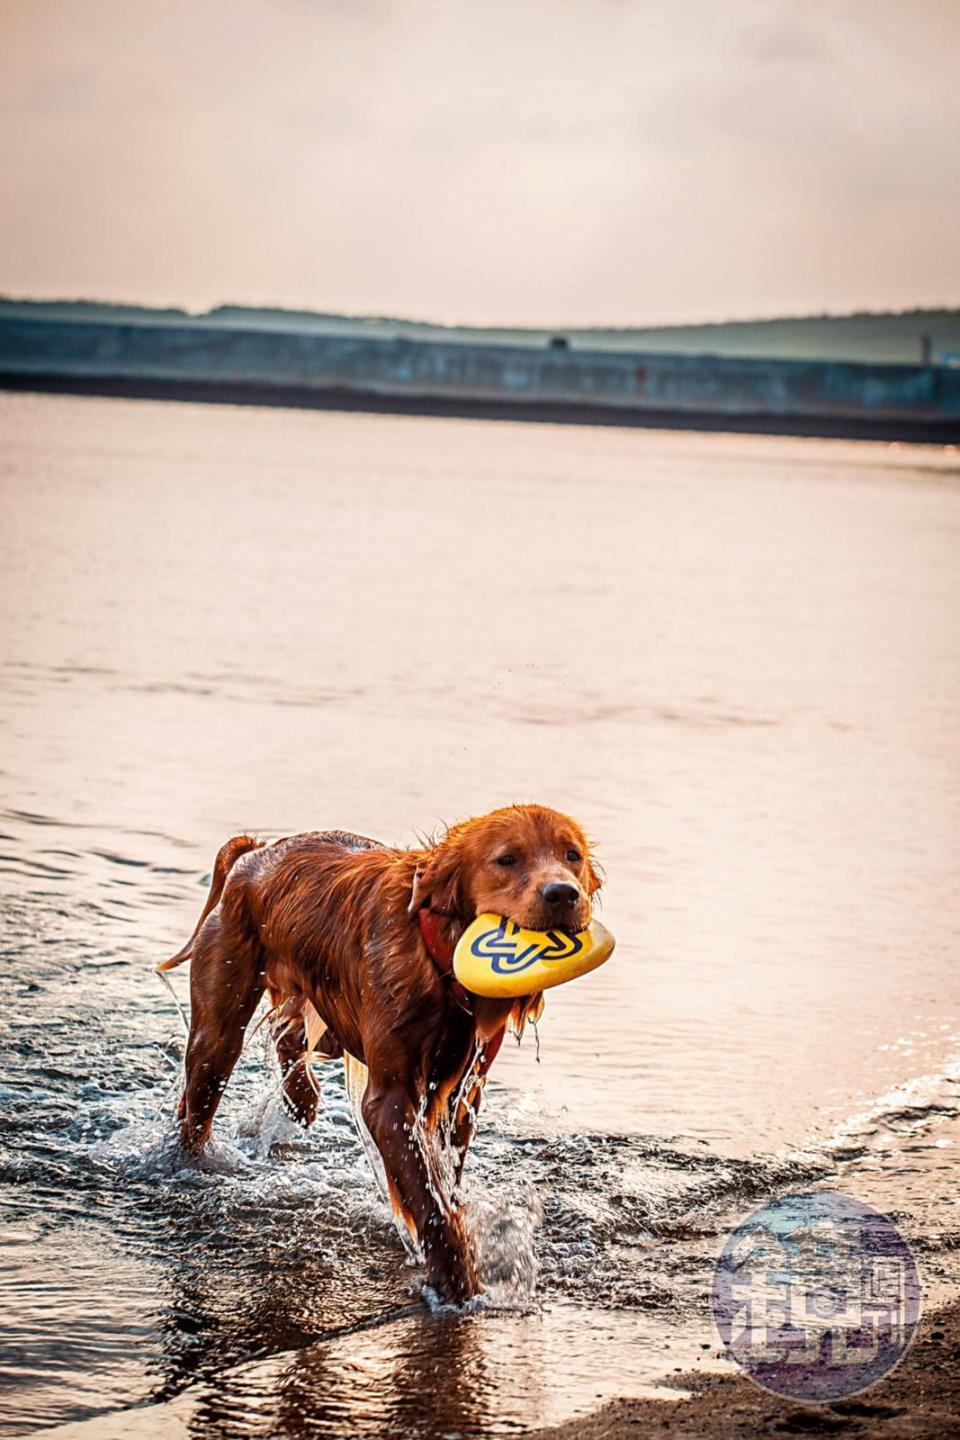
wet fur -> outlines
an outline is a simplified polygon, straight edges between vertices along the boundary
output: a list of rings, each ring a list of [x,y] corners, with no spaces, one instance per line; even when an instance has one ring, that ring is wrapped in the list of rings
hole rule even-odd
[[[473,997],[466,1008],[425,950],[417,913],[425,906],[437,914],[451,946],[478,912],[495,911],[533,929],[560,923],[577,930],[589,922],[591,897],[601,884],[582,831],[571,818],[539,806],[513,806],[453,827],[435,844],[403,851],[340,830],[296,835],[268,845],[246,835],[229,840],[217,855],[208,898],[190,941],[159,970],[191,962],[191,1022],[180,1116],[182,1148],[196,1156],[207,1142],[223,1088],[242,1049],[245,1031],[265,991],[289,1109],[306,1125],[315,1118],[318,1096],[310,1065],[313,1054],[331,1058],[346,1052],[368,1067],[363,1116],[383,1160],[394,1206],[417,1238],[425,1258],[428,1282],[443,1299],[461,1301],[478,1290],[470,1244],[454,1196],[437,1186],[421,1136],[443,1133],[456,1152],[455,1183],[459,1178],[487,1073],[510,1022],[519,1027],[542,1007],[541,995],[502,1001]],[[559,879],[575,884],[578,898],[561,917],[541,897],[544,884]],[[507,851],[517,854],[517,864],[505,870],[496,860]]]

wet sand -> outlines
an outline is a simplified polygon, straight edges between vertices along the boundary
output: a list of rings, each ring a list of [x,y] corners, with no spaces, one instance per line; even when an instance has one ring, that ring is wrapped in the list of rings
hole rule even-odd
[[[618,1400],[587,1417],[553,1428],[529,1433],[527,1440],[636,1440],[642,1436],[668,1434],[673,1437],[702,1437],[706,1440],[737,1440],[762,1434],[808,1434],[858,1437],[875,1436],[883,1440],[955,1440],[960,1431],[960,1302],[931,1312],[922,1319],[916,1340],[902,1362],[886,1379],[862,1394],[827,1405],[806,1405],[769,1395],[741,1376],[676,1375],[676,1387],[695,1392],[689,1398],[677,1400],[651,1398]]]

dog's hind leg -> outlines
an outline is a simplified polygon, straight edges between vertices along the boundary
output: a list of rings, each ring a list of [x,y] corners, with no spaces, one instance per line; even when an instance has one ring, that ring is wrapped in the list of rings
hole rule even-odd
[[[199,1155],[210,1136],[213,1120],[223,1091],[243,1047],[245,1031],[264,990],[263,969],[258,945],[249,939],[230,945],[217,915],[210,915],[195,940],[191,976],[191,1024],[186,1056],[186,1083],[181,1109],[181,1145],[188,1154]]]
[[[281,1070],[285,1103],[293,1118],[306,1127],[313,1123],[320,1103],[319,1090],[311,1068],[313,1055],[326,1059],[342,1055],[342,1048],[336,1038],[321,1019],[312,1004],[300,997],[292,997],[283,1003],[271,994],[274,1005],[273,1030],[274,1042]]]

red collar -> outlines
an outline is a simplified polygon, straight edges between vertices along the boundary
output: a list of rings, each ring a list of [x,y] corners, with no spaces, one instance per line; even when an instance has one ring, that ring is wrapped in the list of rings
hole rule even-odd
[[[449,983],[452,995],[462,1008],[472,1013],[469,994],[463,986],[454,976],[452,962],[455,947],[449,941],[443,929],[447,918],[434,912],[427,907],[422,907],[418,913],[420,930],[427,952],[441,974]]]
[[[448,974],[452,973],[452,963],[454,948],[447,939],[443,929],[446,917],[440,915],[425,906],[418,911],[420,929],[427,950],[434,962],[443,973]]]

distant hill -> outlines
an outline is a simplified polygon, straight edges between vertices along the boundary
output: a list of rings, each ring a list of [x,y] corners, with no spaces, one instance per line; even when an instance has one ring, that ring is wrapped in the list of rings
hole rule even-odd
[[[561,334],[572,348],[604,349],[742,357],[917,363],[921,359],[923,335],[930,336],[934,361],[960,360],[960,308],[779,318],[694,325],[645,327],[545,329],[449,326],[387,317],[359,317],[280,308],[260,308],[224,305],[198,316],[174,307],[164,309],[86,301],[32,301],[0,298],[0,314],[77,321],[132,321],[161,324],[180,323],[280,330],[300,329],[333,334],[516,344],[540,347]]]

